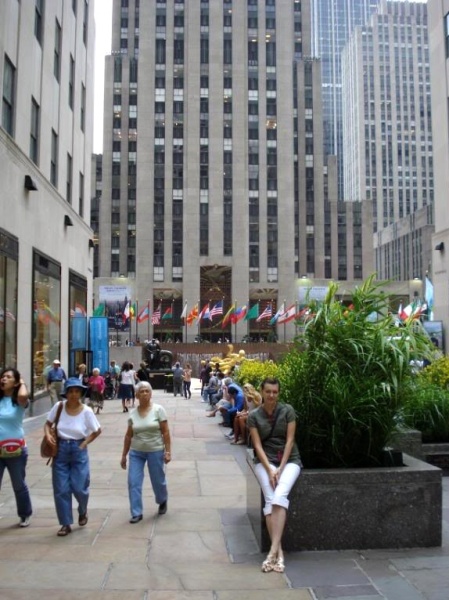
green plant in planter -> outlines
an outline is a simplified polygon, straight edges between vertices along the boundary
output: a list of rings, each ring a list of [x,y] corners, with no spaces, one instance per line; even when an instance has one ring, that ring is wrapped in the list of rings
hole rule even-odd
[[[422,435],[422,439],[424,443],[449,443],[449,390],[435,383],[429,382],[425,377],[420,375],[410,384],[401,415],[402,421],[406,426],[421,431]]]
[[[406,383],[411,375],[410,360],[425,355],[431,342],[413,322],[398,328],[389,312],[388,300],[380,290],[380,284],[374,284],[372,276],[353,292],[351,307],[344,307],[336,297],[338,285],[331,283],[326,297],[322,303],[310,302],[311,316],[305,324],[304,332],[296,341],[296,348],[287,355],[279,367],[279,377],[281,381],[281,399],[294,407],[298,415],[297,439],[305,467],[359,467],[380,465],[383,450],[395,428],[398,410],[402,406]]]

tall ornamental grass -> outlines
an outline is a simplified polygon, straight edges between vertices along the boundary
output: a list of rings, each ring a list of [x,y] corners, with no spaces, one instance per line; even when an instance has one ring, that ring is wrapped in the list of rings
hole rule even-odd
[[[323,303],[310,302],[310,314],[303,331],[296,341],[296,348],[287,355],[279,367],[282,400],[291,404],[297,412],[297,439],[305,467],[364,467],[380,465],[383,450],[395,428],[398,413],[403,403],[407,383],[411,375],[410,360],[425,356],[431,343],[414,321],[398,327],[389,311],[388,300],[371,277],[353,292],[351,307],[345,307],[336,297],[338,284],[331,284]]]

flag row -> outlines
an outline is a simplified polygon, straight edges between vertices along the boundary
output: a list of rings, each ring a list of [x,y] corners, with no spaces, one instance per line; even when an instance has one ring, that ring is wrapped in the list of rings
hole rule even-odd
[[[206,303],[200,311],[198,302],[189,312],[186,303],[180,316],[186,325],[191,326],[194,322],[198,323],[203,320],[211,321],[218,316],[222,317],[221,325],[223,329],[230,324],[236,324],[242,320],[249,321],[254,319],[257,323],[268,319],[270,325],[283,324],[301,316],[297,311],[296,303],[286,308],[284,302],[274,315],[272,303],[266,305],[261,313],[259,303],[254,304],[251,308],[246,304],[238,308],[234,302],[224,315],[222,299],[211,307],[210,303]],[[163,320],[173,319],[173,307],[172,303],[163,313],[161,301],[155,310],[151,313],[149,303],[138,311],[137,303],[127,302],[122,314],[124,321],[135,318],[139,325],[150,319],[153,325],[159,325]],[[100,303],[93,312],[93,316],[105,316],[106,307],[104,303]]]

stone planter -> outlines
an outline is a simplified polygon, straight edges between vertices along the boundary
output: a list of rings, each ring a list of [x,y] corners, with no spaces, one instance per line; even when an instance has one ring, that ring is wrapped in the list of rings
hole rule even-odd
[[[290,551],[309,550],[427,547],[440,546],[442,539],[442,473],[440,469],[404,454],[404,467],[359,469],[304,470],[290,495],[290,506],[283,541],[284,548]],[[263,498],[253,470],[252,451],[248,451],[247,498],[247,509],[249,518],[262,552],[269,549],[269,540],[262,511]]]
[[[442,469],[446,476],[449,472],[449,443],[422,443],[422,451],[424,459],[427,462]]]

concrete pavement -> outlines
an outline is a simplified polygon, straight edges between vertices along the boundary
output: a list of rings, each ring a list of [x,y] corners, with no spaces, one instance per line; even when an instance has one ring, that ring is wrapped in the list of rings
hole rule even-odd
[[[126,475],[119,464],[127,418],[118,401],[107,401],[100,417],[103,433],[89,448],[91,460],[91,491],[88,526],[80,528],[75,524],[72,534],[65,538],[56,537],[58,526],[52,497],[51,470],[38,455],[44,415],[27,419],[25,424],[30,455],[27,474],[34,510],[31,526],[25,530],[17,527],[18,520],[9,477],[5,474],[0,497],[0,600],[91,600],[100,598],[107,600],[273,600],[449,600],[449,480],[444,478],[444,516],[443,547],[427,549],[291,553],[286,556],[286,574],[262,573],[259,568],[262,560],[246,515],[245,447],[229,445],[218,419],[205,419],[205,405],[201,403],[198,384],[194,381],[191,401],[155,390],[153,399],[166,407],[172,435],[172,461],[168,467],[169,502],[167,514],[159,517],[148,480],[145,484],[144,517],[139,524],[130,525]]]

